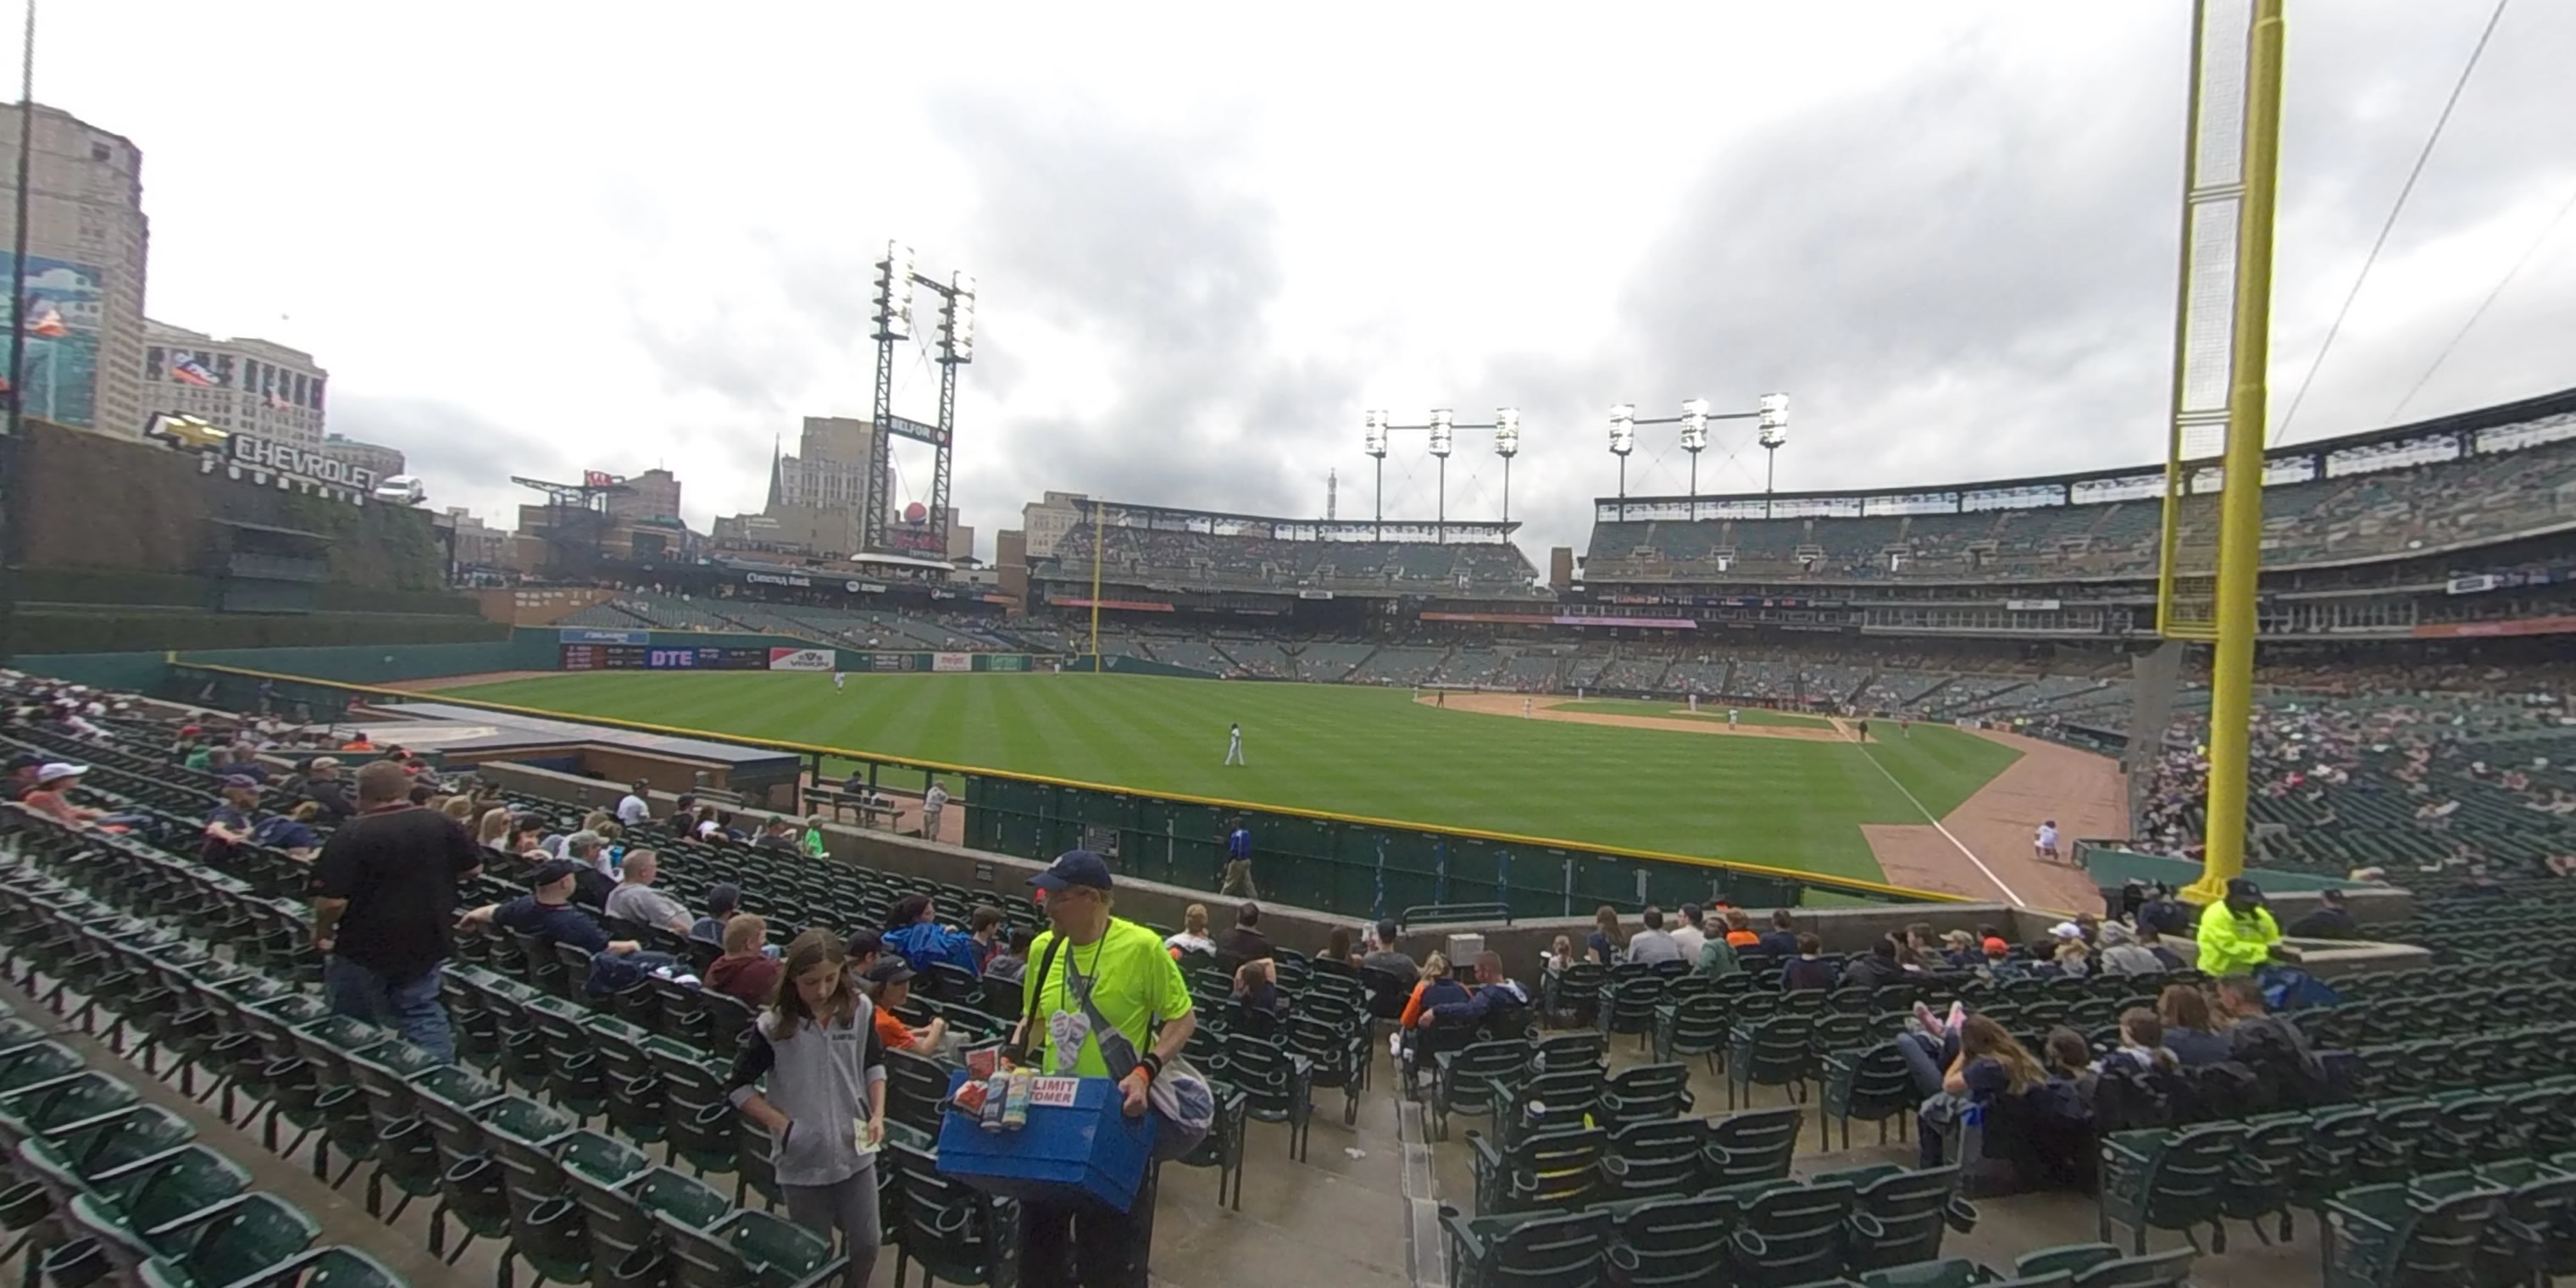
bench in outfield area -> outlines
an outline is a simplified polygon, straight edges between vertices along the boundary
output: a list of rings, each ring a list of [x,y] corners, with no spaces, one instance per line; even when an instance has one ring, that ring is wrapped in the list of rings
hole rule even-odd
[[[839,821],[842,810],[847,809],[855,815],[861,826],[894,830],[899,822],[905,807],[889,798],[887,803],[873,803],[866,792],[852,792],[830,787],[808,787],[804,793],[809,812],[827,812],[832,821]]]

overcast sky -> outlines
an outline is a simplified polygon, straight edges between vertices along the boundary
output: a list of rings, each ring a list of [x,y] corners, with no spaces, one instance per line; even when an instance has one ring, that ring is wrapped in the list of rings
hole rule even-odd
[[[1127,6],[487,3],[53,1],[42,11],[37,97],[138,142],[153,233],[149,312],[169,323],[307,348],[332,372],[330,428],[406,449],[435,502],[501,518],[526,497],[507,476],[674,468],[691,525],[761,504],[771,444],[806,415],[868,413],[870,264],[888,236],[908,240],[924,273],[973,272],[982,282],[979,352],[960,395],[957,498],[982,553],[1043,488],[1210,509],[1320,516],[1334,468],[1345,518],[1371,510],[1362,411],[1521,408],[1526,429],[1511,496],[1529,554],[1585,539],[1591,498],[1615,490],[1605,412],[1620,400],[1666,416],[1691,395],[1734,410],[1775,389],[1794,397],[1782,488],[1953,481],[2157,460],[2167,408],[2189,6],[2172,3]],[[2379,426],[2576,188],[2576,5],[2531,0],[2512,8],[2289,437],[2299,440]],[[2487,4],[2308,0],[2292,4],[2273,382],[2280,417],[2487,15]],[[2576,218],[2562,223],[2401,419],[2576,385]],[[1447,488],[1453,516],[1493,517],[1502,479],[1485,434],[1462,434]],[[1435,476],[1417,435],[1387,460],[1387,512],[1429,517]],[[1717,426],[1702,491],[1759,490],[1749,427]],[[1686,460],[1669,426],[1642,431],[1630,491],[1680,492]],[[930,419],[936,374],[917,351],[899,362],[897,411]],[[927,496],[927,458],[904,456],[898,502]]]

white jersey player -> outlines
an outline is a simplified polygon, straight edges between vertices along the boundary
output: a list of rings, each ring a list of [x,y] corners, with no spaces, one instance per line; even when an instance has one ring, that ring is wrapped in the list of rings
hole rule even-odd
[[[1247,765],[1244,755],[1242,734],[1239,723],[1230,725],[1229,745],[1223,764],[1228,766]]]
[[[846,679],[845,673],[836,670],[831,677],[836,691],[841,691],[845,689]]]
[[[1525,718],[1529,718],[1533,716],[1534,706],[1534,701],[1532,698],[1525,696],[1523,714]]]

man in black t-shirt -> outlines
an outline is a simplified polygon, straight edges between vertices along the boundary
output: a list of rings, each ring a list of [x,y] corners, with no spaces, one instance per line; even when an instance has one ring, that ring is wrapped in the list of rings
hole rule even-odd
[[[2356,940],[2362,938],[2358,923],[2349,910],[2344,894],[2340,889],[2328,888],[2320,892],[2320,906],[2289,924],[2284,931],[2286,938]]]
[[[325,988],[334,1013],[395,1027],[404,1037],[443,1063],[454,1060],[453,1035],[441,1001],[441,966],[450,953],[457,883],[479,874],[485,853],[459,824],[440,813],[408,804],[411,780],[400,765],[378,761],[357,774],[358,816],[334,831],[316,860],[315,941],[326,954]]]

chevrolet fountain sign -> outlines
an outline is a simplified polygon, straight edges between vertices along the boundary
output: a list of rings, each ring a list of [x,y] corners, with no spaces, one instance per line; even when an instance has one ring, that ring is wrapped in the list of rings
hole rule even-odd
[[[287,490],[330,496],[354,504],[363,504],[379,482],[372,471],[293,446],[220,429],[198,417],[169,413],[155,414],[145,435],[197,456],[201,473],[212,475],[220,470],[229,478]]]

